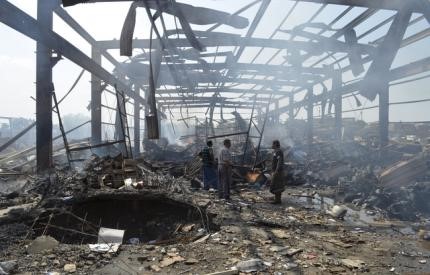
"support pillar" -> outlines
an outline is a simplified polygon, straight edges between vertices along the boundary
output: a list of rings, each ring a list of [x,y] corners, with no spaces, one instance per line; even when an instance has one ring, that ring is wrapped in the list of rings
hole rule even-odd
[[[156,105],[156,90],[158,86],[158,79],[160,71],[160,68],[162,60],[162,50],[158,48],[150,53],[150,71],[149,78],[148,101],[149,114],[145,117],[146,123],[146,127],[147,135],[149,139],[160,139],[160,120],[158,115],[158,111]]]
[[[94,145],[102,143],[102,123],[101,125],[102,117],[101,103],[102,99],[101,85],[101,80],[93,74],[91,76],[91,143]],[[101,55],[99,51],[98,52],[93,46],[91,54],[93,61],[100,65],[101,63]]]
[[[289,107],[288,112],[289,120],[292,121],[294,120],[294,95],[292,92],[289,96]]]
[[[343,74],[339,73],[333,77],[332,88],[335,94],[334,96],[335,116],[335,139],[339,142],[343,141],[342,140],[342,126],[343,128],[342,121],[342,94],[340,90],[342,86],[342,75]]]
[[[143,122],[146,122],[143,125],[143,133],[142,142],[143,142],[148,139],[148,135],[147,130],[148,132],[146,121]],[[146,118],[149,114],[149,106],[147,105],[145,106],[144,107],[143,112],[145,116],[145,120],[146,120]],[[144,97],[146,102],[148,102],[149,98],[149,93],[147,89],[143,91],[144,93]],[[145,149],[144,147],[143,150]]]
[[[292,140],[294,140],[294,94],[292,93],[291,92],[289,96],[288,115],[288,121],[287,126],[288,124],[288,129],[289,135]]]
[[[260,127],[262,123],[262,108],[257,108],[257,126]]]
[[[138,103],[135,99],[134,104],[134,152],[133,154],[136,159],[140,154],[140,110],[141,112],[139,101]],[[135,93],[139,95],[140,94],[140,90],[138,86],[136,84],[135,87]]]
[[[37,41],[36,58],[36,151],[37,169],[38,173],[43,172],[53,167],[52,158],[52,93],[54,89],[52,81],[52,70],[53,66],[52,59],[52,49],[48,48],[41,43]],[[41,26],[46,30],[53,30],[53,11],[56,6],[55,1],[38,0],[37,9],[37,19]]]
[[[380,147],[381,149],[388,145],[389,141],[389,86],[387,81],[386,85],[385,83],[379,93],[379,123],[380,143]]]
[[[129,154],[129,152],[127,152],[128,148],[128,140],[127,140],[125,135],[125,131],[127,131],[126,127],[129,127],[126,125],[128,125],[126,121],[128,119],[127,114],[127,109],[124,105],[122,101],[123,101],[123,99],[121,95],[117,95],[117,99],[115,121],[115,139],[118,140],[122,140],[126,141],[118,144],[118,148],[122,153],[125,156]]]
[[[274,119],[273,121],[275,124],[279,124],[280,120],[279,105],[279,100],[275,101],[275,106]]]
[[[310,151],[313,140],[313,125],[314,121],[313,116],[313,92],[312,88],[309,88],[308,91],[307,113],[307,137],[307,141]]]

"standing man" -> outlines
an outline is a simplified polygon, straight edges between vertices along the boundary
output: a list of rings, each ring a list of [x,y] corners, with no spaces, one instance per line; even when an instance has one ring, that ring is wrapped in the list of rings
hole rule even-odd
[[[279,140],[274,140],[272,144],[272,149],[274,150],[272,160],[272,172],[270,192],[275,195],[275,200],[272,202],[275,204],[281,204],[281,195],[285,188],[284,185],[283,172],[284,160],[284,156],[283,152],[280,147],[280,143]]]
[[[230,139],[224,139],[224,147],[220,150],[218,160],[218,171],[219,183],[218,190],[219,198],[222,199],[230,200],[230,190],[232,182],[232,159],[230,151],[231,143]]]
[[[212,147],[213,145],[212,141],[208,140],[206,144],[208,146],[205,146],[201,152],[201,156],[203,164],[203,178],[204,188],[205,190],[209,190],[210,188],[217,189],[217,175],[215,165],[215,161],[213,149]]]

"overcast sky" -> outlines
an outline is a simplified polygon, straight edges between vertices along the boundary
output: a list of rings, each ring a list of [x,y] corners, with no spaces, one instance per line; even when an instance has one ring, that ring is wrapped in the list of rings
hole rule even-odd
[[[0,79],[2,94],[0,102],[0,116],[6,116],[34,118],[35,106],[34,102],[30,97],[35,95],[35,53],[36,45],[33,41],[4,25],[0,24],[0,36],[2,40],[0,47]],[[119,38],[124,19],[130,3],[100,3],[73,6],[65,9],[98,40],[115,39]],[[272,0],[271,4],[255,33],[256,37],[266,38],[270,36],[294,2],[285,0]],[[90,98],[90,75],[86,72],[76,89],[61,106],[62,114],[75,113],[81,113],[89,115],[87,108]],[[391,107],[390,121],[430,121],[430,102],[410,105],[397,105]],[[430,98],[429,88],[430,82],[428,78],[414,83],[392,87],[390,91],[391,102]],[[59,99],[69,89],[82,69],[66,59],[59,62],[54,69],[54,83]],[[425,41],[417,43],[413,46],[402,49],[396,58],[393,68],[429,56],[430,38]],[[181,2],[224,10],[232,13],[249,3],[249,0],[189,0]],[[290,29],[296,25],[304,22],[321,6],[311,3],[301,3],[296,10],[284,25],[282,29]],[[89,45],[58,18],[54,19],[54,30],[78,47],[87,54],[91,54]],[[148,36],[149,26],[143,10],[139,10],[135,36],[140,38]],[[313,22],[326,22],[338,15],[346,7],[333,5],[316,18]],[[37,1],[22,0],[9,1],[35,18]],[[378,112],[376,108],[368,111],[348,113],[344,116],[360,118],[370,121],[376,121]],[[369,24],[375,23],[393,14],[393,12],[388,11],[379,13],[371,18]],[[410,28],[407,32],[411,34],[429,27],[425,20]],[[344,101],[344,109],[356,108],[355,101],[353,98]],[[262,64],[271,55],[269,50],[255,61]],[[231,31],[242,34],[247,30],[236,30],[229,27],[221,27],[218,31]],[[358,34],[362,33],[372,26],[363,25],[356,29]],[[256,11],[256,7],[243,14],[251,19]],[[242,61],[252,58],[252,50],[243,54]],[[365,107],[374,105],[378,102],[369,102],[361,98]],[[351,12],[351,16],[359,14],[364,9],[356,8]],[[211,26],[192,26],[197,30],[204,30]],[[106,61],[102,63],[106,69],[111,70],[112,66]],[[347,17],[339,25],[344,24],[352,18]],[[112,51],[112,55],[119,58],[118,51]],[[387,30],[388,26],[380,30],[380,35]],[[107,98],[107,103],[113,103],[112,99]],[[282,38],[282,34],[277,34],[276,38]],[[366,43],[373,40],[369,38]]]

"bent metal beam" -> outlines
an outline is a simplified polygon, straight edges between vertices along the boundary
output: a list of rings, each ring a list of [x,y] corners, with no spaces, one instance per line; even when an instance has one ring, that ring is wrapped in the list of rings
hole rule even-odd
[[[76,47],[56,33],[45,28],[39,24],[39,22],[7,1],[0,1],[0,22],[33,39],[36,41],[41,43],[80,66],[84,69],[95,75],[109,85],[116,86],[118,90],[124,91],[126,95],[136,100],[143,105],[147,105],[145,100],[134,92],[132,89],[99,65]]]
[[[365,7],[378,9],[395,10],[401,10],[405,2],[411,1],[417,3],[414,7],[413,12],[421,12],[419,4],[419,0],[299,0],[302,2],[310,2],[324,4],[344,5],[351,6]],[[86,3],[114,2],[128,2],[132,0],[87,0]]]
[[[351,51],[356,51],[362,54],[369,54],[373,55],[375,52],[375,47],[364,44],[358,44],[351,47],[345,43],[333,40],[333,42],[323,44],[316,42],[294,41],[279,39],[251,38],[235,36],[228,39],[221,39],[214,37],[208,37],[198,38],[202,45],[206,47],[237,46],[260,47],[279,49],[298,48],[313,55],[319,55],[324,52],[329,51],[340,52],[347,53]],[[103,41],[98,41],[98,46],[102,49],[119,49],[120,44],[119,40],[105,40]],[[190,47],[188,40],[184,38],[170,38],[169,43],[175,47]],[[133,39],[133,48],[139,48],[150,49],[150,39]],[[157,47],[160,42],[158,40],[153,42],[153,47]]]

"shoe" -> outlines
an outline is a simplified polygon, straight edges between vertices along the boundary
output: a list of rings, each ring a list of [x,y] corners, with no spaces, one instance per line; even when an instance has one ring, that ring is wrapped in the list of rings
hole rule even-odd
[[[270,203],[275,205],[279,205],[283,203],[280,201],[271,201]]]

